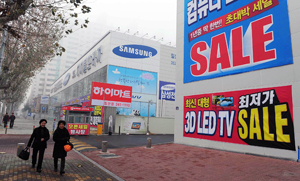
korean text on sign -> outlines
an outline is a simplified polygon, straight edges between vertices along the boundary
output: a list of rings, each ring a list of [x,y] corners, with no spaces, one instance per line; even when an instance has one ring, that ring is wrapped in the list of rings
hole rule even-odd
[[[85,124],[68,124],[67,126],[68,130],[71,135],[88,135],[89,133],[89,125]]]
[[[185,106],[186,108],[190,108],[193,109],[198,107],[203,108],[209,108],[210,104],[210,102],[209,104],[210,98],[208,97],[201,97],[203,98],[195,99],[197,98],[191,99],[187,99],[185,102]]]
[[[94,87],[94,92],[97,96],[97,94],[103,95],[103,93],[107,95],[108,95],[112,96],[110,97],[117,96],[124,98],[131,98],[130,93],[130,91],[125,90],[127,91],[125,91],[117,89],[106,88],[100,87]]]

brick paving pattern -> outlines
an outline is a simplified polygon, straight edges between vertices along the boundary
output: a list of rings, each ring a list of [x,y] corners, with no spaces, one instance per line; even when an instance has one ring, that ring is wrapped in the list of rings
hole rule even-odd
[[[24,143],[26,144],[29,139],[30,135],[0,135],[0,180],[7,181],[21,180],[24,181],[34,181],[38,180],[47,181],[63,180],[82,181],[90,181],[103,180],[112,181],[116,179],[90,162],[73,151],[68,152],[68,156],[66,158],[66,164],[65,169],[66,173],[62,176],[58,172],[54,172],[52,153],[54,144],[54,142],[49,140],[48,143],[48,147],[45,152],[43,164],[41,173],[36,172],[36,169],[31,168],[31,155],[29,160],[26,161],[22,160],[16,156],[17,148],[17,143]],[[32,148],[31,153],[32,155]]]
[[[264,157],[228,152],[189,146],[174,144],[167,144],[163,145],[154,145],[152,149],[147,149],[144,147],[113,149],[107,150],[121,157],[113,158],[104,158],[94,155],[100,155],[99,151],[82,152],[83,154],[101,165],[126,181],[147,180],[151,181],[164,180],[238,180],[300,180],[300,163],[289,161]]]

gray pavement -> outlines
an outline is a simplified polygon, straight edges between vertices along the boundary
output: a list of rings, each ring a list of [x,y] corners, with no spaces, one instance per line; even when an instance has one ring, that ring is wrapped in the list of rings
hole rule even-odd
[[[102,148],[102,141],[107,141],[108,143],[107,148],[111,149],[116,148],[125,148],[142,146],[146,146],[147,142],[147,138],[151,138],[152,145],[171,143],[175,142],[174,141],[174,135],[148,135],[150,136],[144,135],[110,135],[112,136],[106,135],[97,136],[95,135],[90,135],[88,136],[73,136],[71,137],[75,139],[100,149]],[[80,150],[81,152],[84,151],[89,151],[89,149],[84,149],[86,150]]]
[[[16,156],[17,148],[17,143],[26,143],[31,135],[0,135],[0,180],[6,181],[11,181],[15,180],[22,181],[46,181],[63,180],[67,181],[82,180],[86,181],[107,180],[107,181],[122,180],[110,172],[103,168],[98,164],[88,159],[84,156],[77,152],[73,150],[69,152],[66,158],[66,162],[65,169],[66,173],[64,175],[60,175],[59,172],[54,172],[53,160],[52,155],[54,143],[51,138],[48,142],[48,146],[45,152],[42,168],[42,172],[38,173],[35,169],[31,168],[31,158],[25,161],[20,159]],[[32,155],[32,148],[31,153]]]
[[[38,120],[34,120],[17,119],[14,129],[8,129],[9,134],[3,135],[3,128],[0,129],[0,180],[30,180],[34,181],[39,180],[89,180],[93,181],[98,180],[121,180],[132,181],[143,180],[148,181],[159,180],[241,180],[245,181],[250,180],[300,180],[300,176],[299,163],[297,162],[243,154],[176,144],[165,144],[174,140],[173,135],[114,135],[110,136],[106,135],[97,136],[93,135],[87,136],[72,136],[71,142],[77,147],[68,153],[66,164],[66,174],[62,177],[58,173],[53,171],[53,160],[52,156],[53,144],[52,138],[48,142],[48,147],[45,154],[42,173],[38,173],[33,169],[30,168],[31,164],[31,159],[27,161],[20,160],[16,155],[17,143],[27,143],[31,133],[33,124],[38,125]],[[99,150],[102,141],[108,141],[108,153],[103,153]],[[145,148],[148,136],[152,138],[153,147],[150,150]],[[49,121],[47,125],[48,129],[52,131],[52,125],[53,121]],[[102,157],[106,155],[111,155],[115,157]],[[81,153],[77,151],[78,149],[82,150]],[[27,133],[22,136],[21,133]]]
[[[15,119],[14,124],[13,129],[10,129],[8,124],[7,134],[32,134],[33,128],[33,126],[38,127],[40,119],[36,117],[34,121],[32,118],[28,119],[20,118],[16,118],[16,120]],[[53,120],[47,120],[47,124],[46,127],[50,130],[48,131],[53,131]],[[5,134],[5,131],[3,123],[1,122],[0,130],[0,134]]]

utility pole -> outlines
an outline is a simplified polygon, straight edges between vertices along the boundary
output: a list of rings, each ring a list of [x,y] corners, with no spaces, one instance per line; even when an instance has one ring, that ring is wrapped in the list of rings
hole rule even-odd
[[[7,35],[7,31],[5,28],[3,31],[3,36],[2,43],[0,51],[0,75],[1,73],[2,68],[2,64],[4,57],[4,52],[6,44]]]
[[[148,132],[150,132],[149,127],[149,120],[150,114],[149,116],[150,112],[150,104],[151,106],[153,102],[151,101],[153,100],[149,100],[148,103],[148,114],[147,127],[147,134],[151,134]]]

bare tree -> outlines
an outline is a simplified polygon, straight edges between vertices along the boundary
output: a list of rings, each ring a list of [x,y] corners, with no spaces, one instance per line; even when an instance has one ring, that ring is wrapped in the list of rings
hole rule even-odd
[[[59,40],[65,35],[73,32],[72,28],[75,26],[79,26],[79,28],[87,27],[88,20],[86,20],[81,24],[79,23],[77,18],[79,13],[86,13],[90,12],[90,8],[82,4],[82,0],[2,0],[0,7],[0,31],[5,30],[9,32],[5,53],[5,57],[1,68],[2,70],[0,76],[0,100],[6,100],[10,102],[16,102],[15,98],[23,99],[30,83],[30,79],[50,60],[55,56],[60,55],[66,50],[59,45]],[[75,10],[81,7],[80,12]],[[69,23],[73,21],[73,26]]]
[[[51,12],[53,20],[59,21],[63,24],[66,24],[71,20],[68,18],[73,17],[74,19],[75,25],[79,25],[77,18],[79,13],[73,11],[80,8],[80,13],[86,14],[90,12],[91,8],[83,4],[83,0],[1,0],[0,9],[0,27],[8,29],[9,33],[15,36],[19,36],[18,31],[8,24],[16,20],[20,17],[27,14],[29,10],[36,9],[47,9]],[[29,15],[31,16],[31,19],[28,19],[28,23],[39,21],[43,21],[39,16],[35,16],[35,14]],[[86,26],[86,22],[81,25]]]
[[[65,27],[58,21],[52,20],[52,11],[47,8],[41,7],[39,8],[31,8],[24,16],[20,16],[17,21],[10,22],[10,26],[18,30],[18,34],[22,37],[16,37],[10,33],[5,52],[5,58],[2,66],[3,70],[0,76],[0,100],[8,100],[11,102],[15,102],[14,98],[22,99],[25,95],[18,91],[26,92],[31,78],[39,70],[50,60],[56,55],[57,55],[66,50],[57,43],[62,38]],[[33,21],[29,24],[28,21],[32,16],[39,17],[40,21]]]

